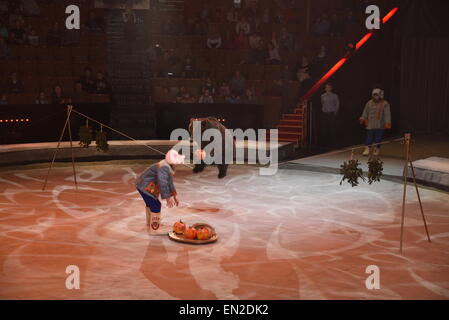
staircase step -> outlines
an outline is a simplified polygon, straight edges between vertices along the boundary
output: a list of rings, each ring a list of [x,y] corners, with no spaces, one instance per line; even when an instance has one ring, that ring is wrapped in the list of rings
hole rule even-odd
[[[297,120],[299,121],[293,120],[280,120],[278,127],[281,126],[297,126],[302,127],[303,125],[303,121]]]
[[[292,132],[296,133],[298,132],[302,132],[303,128],[302,125],[293,125],[295,126],[289,125],[281,125],[283,124],[277,126],[279,132]]]
[[[283,114],[282,116],[284,121],[285,120],[294,120],[298,121],[303,119],[302,115],[296,114]]]
[[[298,138],[279,138],[278,141],[280,142],[284,142],[299,143],[300,139]]]
[[[302,133],[288,132],[278,132],[278,139],[284,138],[289,139],[296,139],[300,137],[302,137]]]

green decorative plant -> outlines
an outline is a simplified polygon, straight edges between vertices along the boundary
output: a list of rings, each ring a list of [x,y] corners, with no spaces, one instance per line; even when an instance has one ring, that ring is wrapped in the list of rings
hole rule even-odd
[[[368,161],[368,183],[371,184],[374,182],[379,182],[381,177],[383,173],[383,163],[380,159],[372,157]]]
[[[79,136],[80,142],[79,140],[79,145],[85,148],[88,148],[91,143],[93,138],[91,126],[90,128],[87,123],[85,126],[81,126],[79,129]]]
[[[105,132],[101,129],[96,131],[96,141],[97,151],[107,152],[109,149],[109,145],[107,141],[107,136]]]
[[[359,185],[359,181],[360,177],[364,182],[366,180],[363,176],[363,170],[359,167],[361,163],[357,160],[349,160],[347,163],[346,160],[342,166],[341,164],[341,167],[340,172],[343,176],[340,182],[341,186],[343,182],[347,180],[348,183],[353,187]]]

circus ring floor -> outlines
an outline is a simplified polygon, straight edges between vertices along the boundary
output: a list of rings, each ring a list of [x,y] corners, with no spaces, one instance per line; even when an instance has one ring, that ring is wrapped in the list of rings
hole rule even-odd
[[[403,255],[398,253],[399,244],[402,185],[387,181],[372,185],[363,184],[356,188],[339,184],[340,177],[334,174],[280,169],[275,176],[260,176],[256,167],[231,165],[228,177],[218,181],[216,168],[208,168],[201,174],[194,176],[188,168],[179,168],[175,180],[181,203],[177,209],[163,209],[163,218],[168,225],[181,218],[188,223],[204,221],[214,226],[219,234],[219,242],[204,246],[195,246],[173,242],[166,237],[147,235],[143,203],[133,186],[136,175],[145,169],[145,163],[108,165],[83,165],[78,167],[79,191],[74,190],[71,166],[56,167],[51,175],[47,191],[41,191],[47,168],[11,168],[0,172],[1,266],[0,281],[0,299],[449,299],[449,194],[421,188],[422,198],[433,242],[427,242],[413,188],[409,187]],[[67,265],[77,265],[80,270],[80,290],[68,290],[65,285]],[[365,285],[366,269],[371,264],[380,268],[380,290],[368,290]]]

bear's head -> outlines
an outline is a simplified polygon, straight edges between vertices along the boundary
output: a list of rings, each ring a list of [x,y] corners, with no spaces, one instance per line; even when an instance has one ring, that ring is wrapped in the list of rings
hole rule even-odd
[[[201,132],[202,134],[205,130],[213,128],[217,129],[221,129],[223,125],[219,122],[217,118],[213,117],[204,117],[202,118],[191,118],[189,124],[188,130],[191,136],[192,136],[193,132],[193,122],[196,121],[200,121],[201,123]]]

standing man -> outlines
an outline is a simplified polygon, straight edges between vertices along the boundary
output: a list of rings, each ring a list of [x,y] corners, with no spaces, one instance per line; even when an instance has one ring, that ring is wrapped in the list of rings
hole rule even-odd
[[[391,129],[391,122],[390,105],[384,98],[384,93],[382,89],[377,88],[372,91],[372,99],[367,102],[362,115],[359,120],[361,124],[366,126],[367,131],[366,146],[363,155],[366,156],[370,155],[371,147],[374,148],[373,155],[375,156],[379,155],[380,144],[382,140],[384,131],[386,129]],[[377,146],[373,146],[373,144],[377,144]]]
[[[339,110],[340,105],[339,98],[333,91],[333,87],[331,83],[327,83],[325,86],[325,93],[321,94],[322,116],[322,131],[321,140],[320,144],[327,146],[334,146],[336,134],[336,120],[337,114]]]

